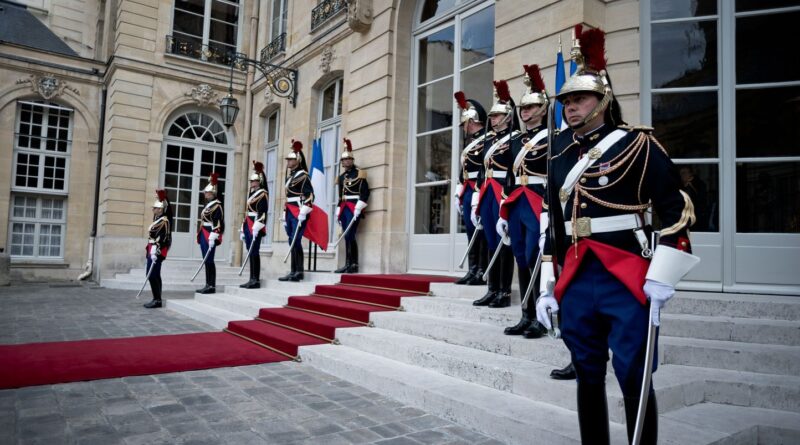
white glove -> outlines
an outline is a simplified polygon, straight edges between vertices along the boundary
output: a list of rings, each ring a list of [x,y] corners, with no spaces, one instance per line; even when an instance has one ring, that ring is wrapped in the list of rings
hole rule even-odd
[[[502,238],[504,238],[508,236],[508,221],[500,216],[496,224],[496,231],[498,235]]]
[[[538,241],[539,250],[543,252],[544,248],[545,241],[547,234],[547,230],[549,227],[549,212],[542,212],[540,215],[540,237]]]
[[[552,329],[551,321],[547,311],[549,309],[551,314],[555,317],[559,309],[559,305],[552,292],[548,293],[542,293],[536,303],[536,308],[537,320],[548,329]]]
[[[477,213],[477,207],[473,206],[471,209],[470,219],[474,226],[478,228],[479,224]]]
[[[454,206],[459,216],[463,216],[463,207],[458,198],[455,198],[454,201]]]
[[[462,194],[464,189],[464,185],[462,183],[458,183],[456,186],[455,195],[454,195],[457,201],[458,201],[458,198],[460,198]]]
[[[240,229],[239,232],[239,237],[241,241],[245,241],[245,237],[244,233],[242,229]]]
[[[258,235],[263,228],[264,230],[265,224],[259,221],[255,221],[253,224],[252,228],[252,232],[253,236],[258,236]]]
[[[360,200],[356,202],[354,213],[354,218],[358,218],[363,209],[367,206],[367,203],[363,201]]]
[[[152,262],[156,262],[158,254],[158,248],[155,244],[151,244],[150,247],[149,252],[150,258]]]
[[[219,238],[219,233],[215,232],[211,232],[209,235],[208,239],[209,243],[215,243]]]
[[[341,209],[338,205],[335,210],[335,218],[338,222],[339,220]]]
[[[298,221],[302,223],[307,217],[307,216],[313,209],[312,207],[305,205],[301,205],[299,209],[298,216]]]
[[[668,300],[672,298],[675,292],[675,288],[671,285],[648,279],[647,279],[643,287],[644,292],[651,304],[650,309],[653,323],[656,327],[660,325],[660,311],[665,305]]]

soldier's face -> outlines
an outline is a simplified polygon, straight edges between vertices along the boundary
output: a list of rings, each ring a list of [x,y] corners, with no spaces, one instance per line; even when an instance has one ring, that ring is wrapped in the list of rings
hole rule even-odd
[[[501,130],[505,128],[505,125],[501,125],[507,115],[499,114],[493,114],[489,116],[490,121],[493,129],[497,130]]]
[[[566,96],[562,102],[566,119],[569,126],[580,124],[583,119],[590,114],[599,103],[599,99],[596,95],[589,93],[577,93]]]
[[[163,208],[153,207],[152,211],[153,211],[154,216],[161,216],[163,213]]]
[[[251,189],[258,188],[260,185],[260,181],[258,180],[252,180],[251,179],[250,184]]]
[[[293,169],[297,167],[298,161],[295,159],[287,159],[287,166],[289,169]]]
[[[354,162],[352,158],[347,158],[342,160],[342,166],[347,170],[351,169],[353,165]]]
[[[215,199],[215,194],[212,192],[204,192],[204,196],[206,201],[210,201],[214,199]]]
[[[533,120],[537,117],[541,118],[540,113],[542,106],[540,105],[530,105],[528,106],[522,107],[518,110],[520,110],[520,117],[522,121],[527,123],[532,120]]]

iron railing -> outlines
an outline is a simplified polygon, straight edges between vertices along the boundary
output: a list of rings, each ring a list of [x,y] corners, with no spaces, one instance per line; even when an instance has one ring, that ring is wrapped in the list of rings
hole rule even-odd
[[[196,39],[166,35],[166,52],[172,54],[188,57],[226,66],[230,66],[236,56],[235,50],[228,46],[214,43],[204,44],[198,39]]]
[[[337,15],[341,12],[347,10],[347,4],[346,0],[323,0],[320,4],[312,9],[311,26],[311,31],[314,31],[333,17]]]
[[[286,33],[284,32],[279,35],[274,39],[265,47],[261,50],[260,55],[260,60],[263,62],[268,61],[272,59],[285,51]]]

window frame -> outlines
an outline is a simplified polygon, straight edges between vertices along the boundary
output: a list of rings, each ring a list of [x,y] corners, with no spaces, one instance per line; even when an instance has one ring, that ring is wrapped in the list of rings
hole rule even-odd
[[[340,165],[339,158],[343,135],[342,130],[342,114],[338,110],[342,103],[342,94],[344,87],[344,77],[338,77],[325,84],[323,88],[318,89],[319,98],[317,110],[317,123],[316,138],[321,140],[323,131],[333,131],[335,144],[332,153],[326,153],[326,148],[323,144],[323,165],[326,176],[326,187],[329,192],[328,201],[324,207],[329,216],[329,239],[334,239],[337,222],[335,218],[335,208],[338,202],[338,191],[335,186],[335,181],[340,172]],[[333,117],[323,120],[324,97],[325,93],[332,86],[334,86]]]
[[[65,196],[69,194],[70,161],[72,152],[72,144],[74,121],[74,109],[49,101],[22,101],[17,101],[14,130],[15,129],[12,153],[12,170],[11,191]],[[38,106],[44,108],[40,135],[39,138],[43,141],[47,140],[48,125],[50,110],[54,109],[69,112],[66,143],[67,147],[66,152],[53,151],[42,148],[36,149],[19,146],[20,131],[22,110],[22,105]],[[37,187],[20,186],[16,185],[18,158],[19,153],[39,156],[38,164]],[[44,188],[45,172],[45,164],[48,157],[53,158],[64,159],[64,185],[63,189]]]
[[[276,197],[278,161],[278,152],[280,145],[280,125],[281,111],[279,107],[267,115],[264,119],[264,148],[263,159],[269,194],[267,222],[266,220],[267,233],[260,246],[260,251],[271,251],[275,237]],[[274,116],[276,120],[274,139],[271,139],[270,128],[270,121]],[[272,165],[270,165],[270,155],[275,156]]]
[[[236,40],[233,45],[235,54],[241,52],[243,31],[242,27],[244,0],[239,0],[235,3],[227,0],[204,0],[203,24],[202,35],[200,38],[202,47],[208,47],[209,42],[225,45],[230,45],[226,43],[220,43],[210,40],[210,35],[211,13],[213,2],[217,1],[237,7],[236,32]],[[209,60],[204,53],[198,58],[189,56],[169,51],[165,51],[167,55],[178,57],[220,65]],[[170,18],[169,35],[173,38],[177,37],[175,29],[175,11],[178,0],[174,0],[172,5]],[[193,38],[199,37],[177,31],[182,36],[189,36]],[[191,14],[198,14],[187,11]]]
[[[270,7],[269,12],[270,16],[269,23],[268,44],[281,36],[280,35],[287,32],[288,5],[286,0],[270,0],[269,7]],[[280,3],[280,19],[278,22],[278,31],[277,34],[273,28],[275,23],[274,10],[275,1]]]
[[[67,196],[34,194],[22,192],[23,193],[12,193],[10,197],[8,225],[8,252],[12,261],[64,261],[65,241],[67,231],[67,222],[68,200]],[[13,254],[15,245],[13,244],[14,224],[34,224],[33,241],[33,255]],[[59,248],[59,255],[55,256],[40,255],[42,230],[43,225],[61,227]],[[35,200],[35,217],[14,216],[15,201],[18,197]],[[43,200],[49,200],[62,202],[61,219],[42,219]],[[24,249],[25,243],[20,247]],[[52,243],[47,246],[53,247]]]

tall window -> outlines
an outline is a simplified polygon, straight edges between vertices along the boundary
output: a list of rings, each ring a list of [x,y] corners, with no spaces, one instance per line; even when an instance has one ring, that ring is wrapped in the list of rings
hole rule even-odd
[[[66,195],[68,191],[69,158],[71,152],[72,110],[53,103],[39,101],[35,102],[19,102],[17,108],[17,129],[14,140],[13,175],[10,217],[10,251],[12,256],[36,258],[63,258],[63,239],[66,223]]]
[[[338,199],[337,192],[334,187],[334,182],[339,173],[339,151],[342,139],[341,130],[341,124],[343,80],[341,78],[329,84],[322,90],[320,100],[318,133],[322,142],[323,162],[327,181],[328,203],[324,204],[329,216],[330,235],[332,239],[336,225],[334,208]],[[324,203],[316,203],[322,207]]]
[[[168,41],[168,52],[204,60],[214,63],[229,64],[231,54],[236,52],[237,46],[240,0],[175,0],[172,34]]]
[[[267,248],[272,246],[274,226],[275,206],[275,198],[277,191],[275,181],[277,174],[277,156],[279,140],[280,114],[280,110],[276,110],[266,119],[265,132],[265,172],[269,194],[269,209],[266,224],[267,230],[267,234],[262,243],[262,248]]]
[[[274,41],[282,34],[286,32],[287,8],[286,0],[271,0],[271,7],[270,42]]]

